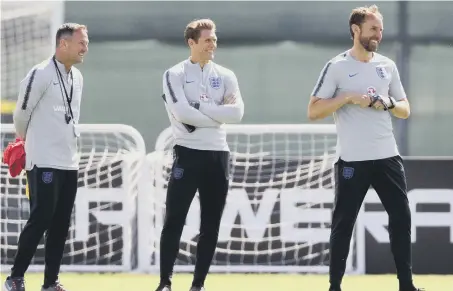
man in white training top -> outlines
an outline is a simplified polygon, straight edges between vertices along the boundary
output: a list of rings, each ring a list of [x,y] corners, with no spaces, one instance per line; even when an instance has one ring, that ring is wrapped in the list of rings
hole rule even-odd
[[[81,73],[74,65],[81,63],[88,50],[89,39],[86,25],[66,23],[59,28],[56,34],[56,48],[53,56],[34,66],[21,82],[17,104],[14,114],[14,123],[17,136],[25,140],[26,161],[25,165],[30,197],[30,215],[19,237],[18,246],[11,272],[4,284],[4,291],[25,291],[24,275],[28,268],[43,235],[45,232],[45,262],[43,291],[62,291],[66,290],[58,280],[58,276],[70,223],[78,186],[78,171],[79,167],[78,142],[79,133],[78,126],[83,86],[83,78]]]
[[[185,29],[185,40],[190,49],[190,57],[167,70],[163,76],[163,97],[173,131],[175,141],[173,165],[167,191],[165,219],[160,242],[160,282],[157,291],[170,291],[173,266],[178,253],[180,240],[188,211],[197,189],[200,197],[201,222],[199,239],[197,250],[195,271],[191,291],[204,290],[204,282],[210,267],[218,239],[220,223],[229,187],[229,149],[226,139],[226,132],[221,126],[226,123],[239,123],[243,117],[244,107],[236,76],[232,71],[212,62],[214,52],[217,46],[216,27],[214,22],[207,18],[190,22]]]
[[[308,115],[311,120],[321,119],[333,114],[337,128],[339,160],[335,164],[335,198],[332,221],[330,241],[330,291],[340,291],[354,225],[361,205],[370,186],[375,189],[389,216],[389,228],[391,247],[395,262],[401,291],[413,291],[420,290],[413,286],[411,260],[411,218],[406,189],[406,182],[403,161],[399,153],[393,133],[391,115],[400,118],[408,118],[411,110],[395,63],[390,59],[375,52],[382,38],[383,20],[377,6],[360,7],[353,10],[349,21],[350,31],[354,44],[351,49],[331,59],[323,69],[313,91],[308,108]]]

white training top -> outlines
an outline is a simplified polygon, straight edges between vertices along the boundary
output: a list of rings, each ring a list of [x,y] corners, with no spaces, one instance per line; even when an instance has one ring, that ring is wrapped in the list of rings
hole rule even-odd
[[[390,59],[382,55],[375,53],[369,62],[362,62],[355,59],[347,51],[331,59],[325,66],[311,95],[324,99],[333,98],[345,92],[373,95],[390,96],[399,101],[406,98],[406,93],[401,83],[399,73],[395,63]],[[399,154],[393,132],[391,112],[367,107],[362,109],[359,105],[346,104],[333,114],[337,129],[338,143],[337,153],[340,158],[346,161],[376,160],[391,157]]]
[[[17,135],[25,139],[26,164],[24,169],[31,170],[34,166],[68,170],[75,170],[79,168],[79,159],[77,147],[77,139],[79,135],[77,127],[79,119],[83,84],[83,78],[81,72],[74,66],[68,74],[63,64],[56,61],[57,66],[61,74],[61,80],[52,57],[31,69],[25,78],[21,81],[17,103],[13,116],[15,128]],[[73,117],[67,124],[65,115],[70,115],[68,101],[64,92],[65,88],[70,100],[72,84],[73,90],[71,105]]]
[[[193,63],[188,59],[168,69],[163,76],[163,88],[165,105],[172,128],[175,144],[194,149],[220,151],[230,151],[226,139],[226,132],[222,125],[226,123],[237,123],[241,121],[244,113],[244,105],[236,76],[233,72],[211,61],[202,68],[198,63]],[[236,100],[233,104],[224,104],[225,98],[234,95]]]

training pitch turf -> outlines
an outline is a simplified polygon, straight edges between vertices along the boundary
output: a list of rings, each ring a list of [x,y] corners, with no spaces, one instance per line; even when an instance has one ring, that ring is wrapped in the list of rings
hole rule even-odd
[[[228,275],[210,274],[205,286],[207,291],[273,291],[277,290],[294,291],[328,291],[328,277],[324,275],[284,275],[262,274],[253,275],[239,274]],[[71,291],[120,291],[133,290],[154,291],[158,282],[158,276],[154,275],[130,274],[84,274],[62,273],[61,282]],[[375,275],[357,276],[345,276],[343,287],[343,291],[398,291],[396,277],[392,275],[374,276]],[[418,286],[426,288],[426,291],[453,291],[453,276],[415,275],[414,280]],[[175,274],[173,281],[173,291],[189,291],[192,275],[185,274]],[[42,283],[42,274],[36,273],[26,275],[26,286],[28,291],[39,291]],[[6,275],[2,274],[2,283]]]

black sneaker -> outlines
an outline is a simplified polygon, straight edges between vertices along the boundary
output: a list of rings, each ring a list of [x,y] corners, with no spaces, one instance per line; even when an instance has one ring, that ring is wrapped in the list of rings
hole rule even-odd
[[[205,291],[205,288],[204,287],[200,287],[192,286],[190,289],[190,291]]]
[[[65,288],[64,288],[62,284],[58,282],[55,283],[46,288],[42,287],[41,291],[69,291]]]
[[[156,291],[171,291],[171,286],[163,284],[161,284],[157,287]]]
[[[19,277],[15,278],[7,277],[7,278],[4,284],[3,289],[5,291],[25,291],[25,281],[23,277]]]

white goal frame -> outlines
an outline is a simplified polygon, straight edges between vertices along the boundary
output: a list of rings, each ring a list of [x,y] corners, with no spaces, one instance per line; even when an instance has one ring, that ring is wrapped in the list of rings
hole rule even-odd
[[[25,76],[30,69],[35,65],[43,61],[54,53],[56,42],[56,33],[60,26],[64,23],[65,17],[65,1],[59,0],[54,0],[50,1],[2,1],[2,14],[1,16],[2,26],[7,29],[7,33],[2,36],[2,48],[1,52],[2,60],[2,72],[6,77],[2,76],[2,97],[15,98],[17,95],[17,85]],[[32,17],[34,16],[41,20],[44,18],[46,23],[48,22],[49,26],[48,34],[40,35],[41,31],[37,28],[30,26],[25,22],[21,22],[20,18]],[[31,33],[38,34],[42,39],[39,43],[39,47],[33,46],[33,43],[25,45],[25,42],[34,40],[29,40],[30,35],[20,35],[28,30],[32,30],[37,29]],[[11,51],[19,54],[9,60],[10,65],[6,68],[4,62],[8,63],[8,52]],[[17,65],[14,60],[18,58],[24,59],[28,60],[22,64]],[[12,35],[19,35],[15,41],[10,43],[8,38]],[[20,19],[14,23],[14,28],[9,27],[8,21]],[[5,50],[5,46],[10,46],[9,50]],[[44,17],[42,15],[48,16],[48,18]]]
[[[123,209],[122,213],[127,216],[124,220],[129,222],[121,225],[123,230],[122,237],[123,241],[122,254],[122,264],[95,264],[91,265],[78,264],[74,265],[68,264],[62,264],[60,270],[63,272],[130,272],[133,268],[133,260],[137,256],[135,247],[137,236],[133,231],[135,229],[139,232],[136,221],[137,209],[136,202],[140,199],[139,197],[144,190],[142,186],[147,184],[143,182],[144,175],[142,175],[145,162],[146,148],[144,140],[141,134],[134,128],[130,126],[122,124],[79,124],[81,136],[85,134],[103,133],[112,134],[122,134],[127,135],[130,140],[134,145],[134,151],[120,156],[123,162],[122,173],[122,188],[122,192],[128,193],[132,190],[137,195],[135,203],[131,203],[125,199],[117,198],[119,197],[112,198],[114,202],[121,202]],[[14,124],[1,124],[1,134],[15,134]],[[42,272],[45,266],[40,264],[38,265],[30,265],[27,271],[34,272]],[[9,272],[11,265],[2,265],[0,267],[2,272]],[[2,169],[2,178],[6,179],[11,178],[8,172],[5,177]],[[104,200],[100,198],[99,202],[104,201],[111,201],[108,199]],[[88,214],[88,210],[83,209],[82,211]],[[24,170],[21,175],[19,179],[24,176]],[[89,201],[96,202],[96,198]],[[84,187],[77,190],[80,192]],[[100,213],[102,218],[102,211]]]
[[[160,238],[160,230],[163,223],[161,210],[157,207],[151,205],[156,197],[156,195],[151,193],[151,197],[142,196],[143,199],[139,205],[145,209],[139,212],[140,217],[139,222],[139,229],[142,229],[152,221],[154,225],[153,228],[157,232],[153,234],[149,232],[140,235],[139,240],[139,251],[140,255],[139,260],[138,271],[156,273],[159,271],[159,250],[158,246]],[[255,134],[264,133],[295,134],[336,134],[336,128],[334,124],[232,124],[223,126],[228,134]],[[228,273],[241,273],[245,272],[256,273],[324,273],[328,273],[328,266],[257,265],[212,265],[209,272]],[[363,243],[357,241],[358,238],[363,236],[356,228],[351,243],[351,247],[347,262],[346,273],[351,274],[363,273],[365,266]],[[171,149],[169,146],[172,142],[172,130],[169,126],[161,132],[156,141],[154,152],[147,156],[147,164],[152,165],[159,162]],[[193,272],[195,265],[175,265],[174,272]],[[156,217],[150,220],[149,211],[151,206]],[[150,264],[150,257],[154,256],[154,264]],[[150,251],[150,243],[154,245]],[[148,185],[147,190],[149,187],[153,188],[153,185]],[[333,190],[332,192],[332,203],[333,201]]]

